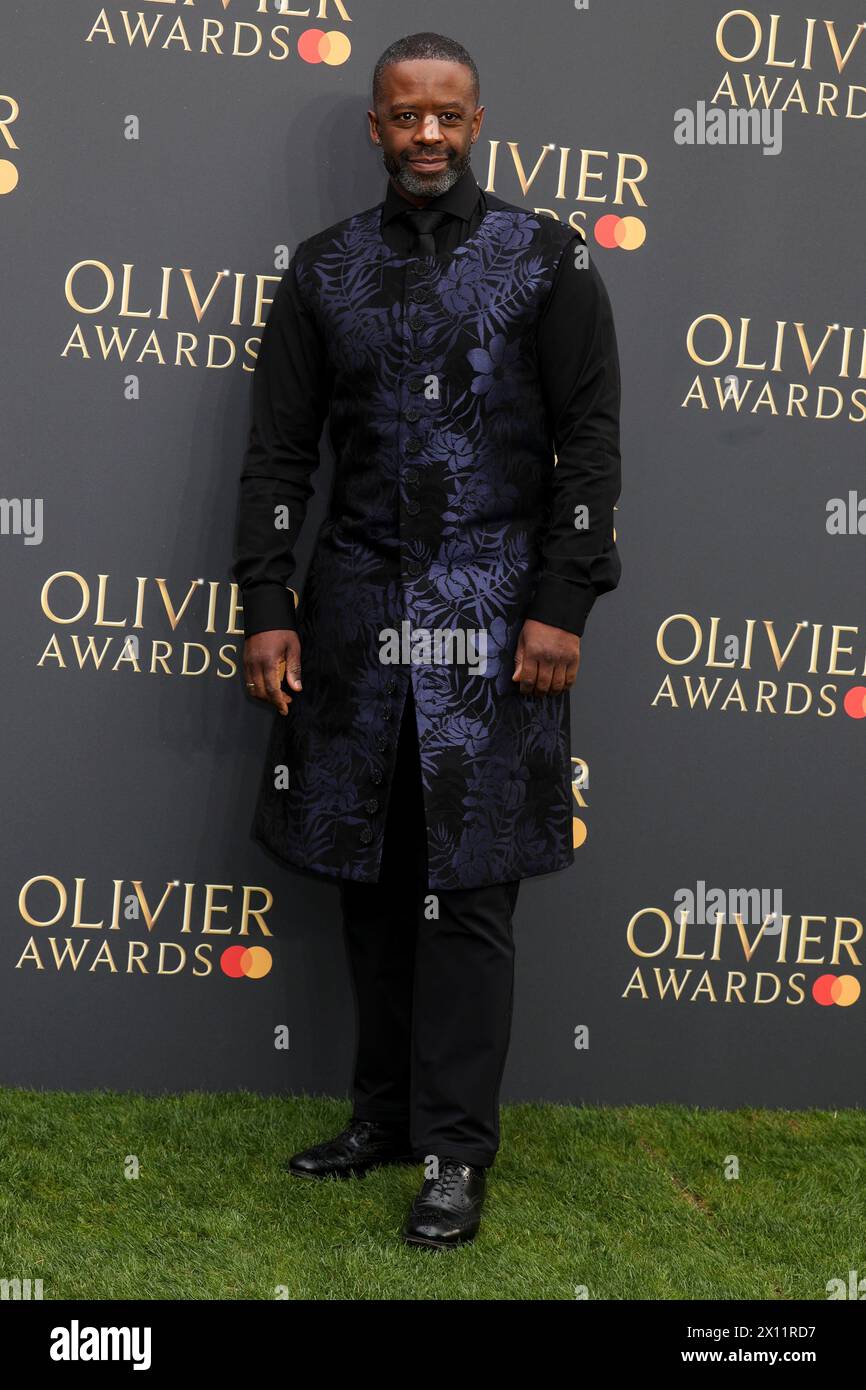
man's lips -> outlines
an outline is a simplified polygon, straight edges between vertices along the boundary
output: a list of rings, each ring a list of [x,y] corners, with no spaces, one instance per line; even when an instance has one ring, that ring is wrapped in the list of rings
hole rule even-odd
[[[416,167],[427,167],[436,166],[447,162],[447,156],[444,155],[433,158],[420,158],[410,159],[408,162]]]

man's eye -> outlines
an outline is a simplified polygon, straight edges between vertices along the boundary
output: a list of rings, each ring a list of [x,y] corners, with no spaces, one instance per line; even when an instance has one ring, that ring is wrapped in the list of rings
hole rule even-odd
[[[461,119],[459,113],[452,112],[445,113],[438,119],[443,120],[448,120],[452,123]],[[416,119],[415,113],[403,112],[398,115],[397,119],[399,123],[406,123],[407,119],[412,120]]]

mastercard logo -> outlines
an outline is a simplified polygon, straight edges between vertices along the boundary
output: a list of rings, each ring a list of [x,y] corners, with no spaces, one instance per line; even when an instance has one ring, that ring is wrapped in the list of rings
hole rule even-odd
[[[220,959],[220,965],[224,974],[231,978],[242,978],[259,979],[268,974],[272,966],[272,955],[266,948],[259,946],[246,947],[240,946],[230,946],[224,951]]]
[[[579,808],[586,808],[586,802],[583,797],[582,793],[587,784],[588,766],[584,760],[572,755],[572,792]],[[578,848],[586,841],[588,830],[586,823],[574,814],[572,820],[572,838],[573,848]]]
[[[599,219],[594,228],[594,235],[599,245],[609,249],[622,249],[628,251],[638,249],[646,240],[646,228],[640,219],[632,215],[621,217],[614,214],[607,214]]]
[[[18,183],[19,175],[15,166],[9,161],[4,159],[0,159],[0,195],[6,194],[14,190]]]
[[[857,686],[852,688],[846,693],[843,704],[844,711],[853,719],[861,719],[866,717],[866,686]]]
[[[323,31],[319,29],[310,29],[302,33],[298,41],[297,50],[301,59],[310,64],[324,63],[334,66],[340,65],[346,62],[351,52],[351,43],[347,36],[340,31]]]
[[[823,1006],[828,1006],[835,1004],[845,1007],[855,1003],[860,994],[860,983],[856,978],[850,975],[837,976],[830,974],[825,974],[815,980],[812,987],[812,994],[816,1003]]]

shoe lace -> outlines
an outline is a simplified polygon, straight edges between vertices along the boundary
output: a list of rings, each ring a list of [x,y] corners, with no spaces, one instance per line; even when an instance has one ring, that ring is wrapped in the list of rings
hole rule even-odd
[[[466,1166],[455,1160],[444,1160],[441,1164],[437,1177],[429,1180],[431,1184],[425,1194],[425,1200],[448,1199],[459,1180],[463,1176]]]
[[[363,1119],[351,1119],[345,1128],[340,1133],[333,1142],[342,1145],[348,1152],[355,1140],[366,1138],[372,1132],[382,1127],[374,1121]]]
[[[352,1119],[342,1132],[341,1136],[351,1136],[368,1131],[375,1127],[372,1121],[360,1119],[358,1120]]]
[[[356,1120],[352,1119],[340,1133],[337,1137],[335,1142],[345,1145],[351,1145],[352,1141],[366,1134],[375,1127],[371,1121],[365,1120]]]
[[[363,1120],[351,1120],[334,1138],[324,1140],[319,1144],[314,1146],[314,1151],[323,1153],[337,1148],[342,1150],[346,1156],[350,1154],[354,1140],[365,1131],[372,1127],[371,1122]]]

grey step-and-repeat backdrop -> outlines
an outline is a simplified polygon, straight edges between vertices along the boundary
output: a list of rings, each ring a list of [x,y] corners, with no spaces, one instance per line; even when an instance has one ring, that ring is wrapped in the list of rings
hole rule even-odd
[[[251,839],[251,818],[272,716],[244,695],[240,612],[229,571],[256,350],[272,293],[298,241],[384,196],[386,175],[365,131],[372,64],[394,38],[431,27],[460,40],[478,61],[487,116],[472,158],[477,181],[502,198],[585,229],[614,306],[622,365],[624,489],[615,520],[624,578],[590,615],[573,702],[575,866],[523,884],[517,915],[518,985],[504,1099],[829,1107],[863,1103],[864,763],[866,759],[864,182],[866,15],[854,0],[731,8],[705,0],[492,0],[424,5],[414,0],[113,0],[5,1],[0,75],[0,223],[2,227],[4,791],[0,981],[2,1083],[12,1086],[348,1094],[355,1024],[335,887],[290,870]],[[327,446],[302,541],[300,583],[328,498]]]

